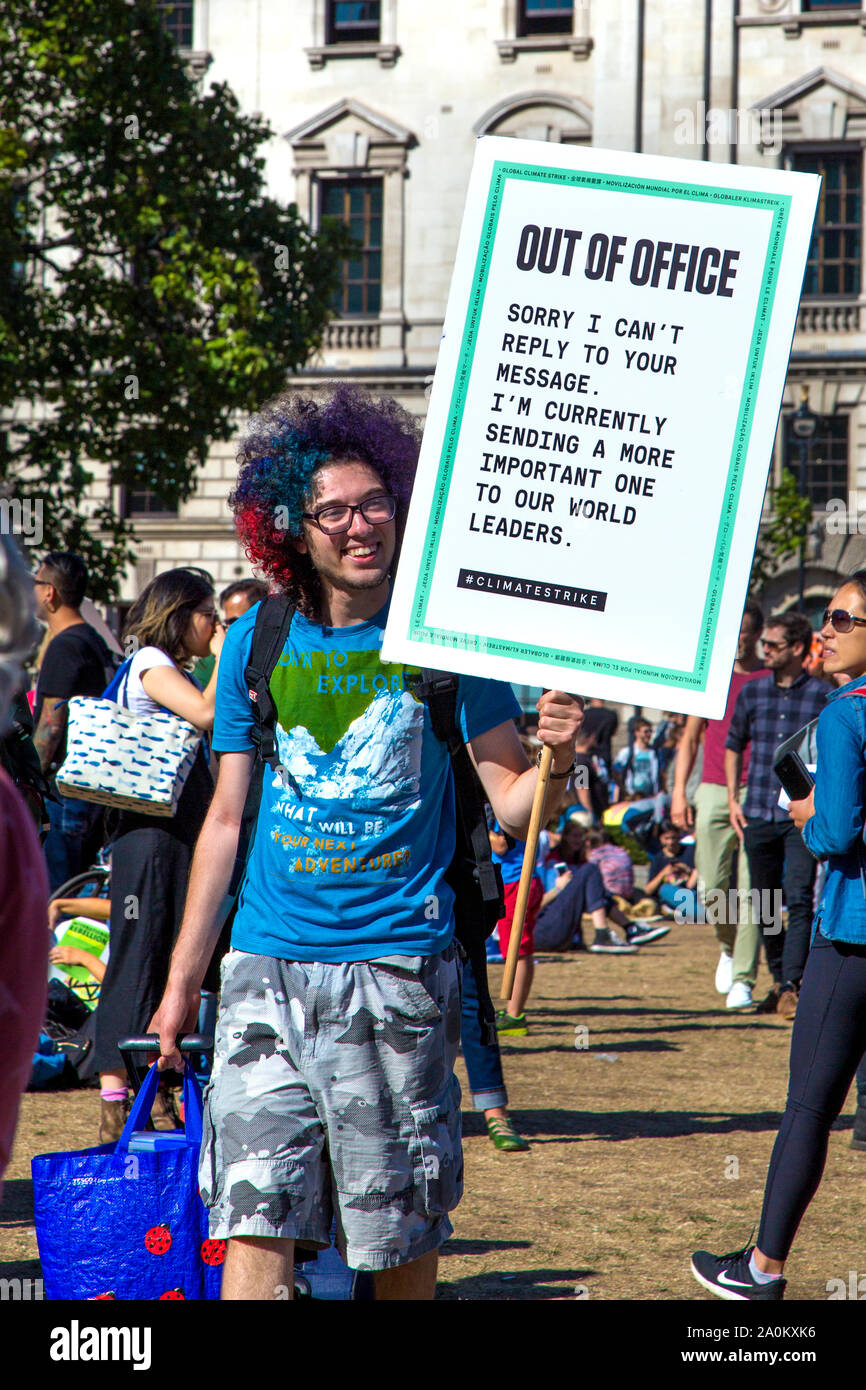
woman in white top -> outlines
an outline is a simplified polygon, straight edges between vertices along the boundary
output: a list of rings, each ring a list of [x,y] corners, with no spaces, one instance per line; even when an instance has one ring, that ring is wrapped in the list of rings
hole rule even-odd
[[[179,715],[205,733],[173,819],[122,811],[111,846],[111,932],[109,960],[97,1012],[95,1064],[101,1075],[102,1101],[101,1143],[118,1139],[128,1110],[127,1079],[116,1041],[124,1036],[144,1033],[164,990],[171,950],[182,916],[192,852],[213,792],[206,735],[213,725],[219,656],[226,631],[218,621],[212,578],[205,571],[190,567],[168,571],[154,578],[129,611],[125,632],[128,650],[130,638],[138,645],[119,688],[118,701],[140,716],[163,709]],[[188,672],[194,660],[210,653],[216,658],[212,677],[203,691]],[[164,1102],[153,1111],[156,1127],[174,1127]]]

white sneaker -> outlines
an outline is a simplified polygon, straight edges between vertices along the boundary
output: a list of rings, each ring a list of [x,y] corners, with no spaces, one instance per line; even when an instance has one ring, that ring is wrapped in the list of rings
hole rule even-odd
[[[749,985],[741,981],[736,981],[732,985],[726,999],[726,1009],[743,1009],[751,1007],[753,1002],[751,989]]]
[[[721,994],[728,994],[733,984],[733,962],[732,955],[723,951],[720,956],[715,976],[715,990]]]

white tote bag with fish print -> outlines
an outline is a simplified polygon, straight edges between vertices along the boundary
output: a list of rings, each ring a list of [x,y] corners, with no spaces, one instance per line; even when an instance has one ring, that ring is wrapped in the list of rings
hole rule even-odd
[[[193,765],[202,736],[201,731],[177,715],[164,710],[139,717],[110,698],[73,697],[68,701],[67,754],[56,775],[56,786],[61,795],[155,816],[173,817]]]

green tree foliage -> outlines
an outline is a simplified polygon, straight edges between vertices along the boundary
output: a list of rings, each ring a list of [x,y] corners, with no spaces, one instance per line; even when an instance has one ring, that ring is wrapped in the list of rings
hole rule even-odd
[[[784,468],[779,486],[771,493],[772,509],[770,520],[761,527],[754,555],[749,587],[750,593],[758,593],[784,562],[798,554],[807,536],[813,510],[811,501],[800,494],[795,476],[790,469]]]
[[[231,438],[234,413],[254,408],[282,387],[287,373],[301,366],[320,342],[347,237],[333,224],[314,237],[292,206],[283,207],[264,191],[262,144],[273,136],[263,119],[241,115],[236,97],[224,84],[199,93],[149,0],[4,0],[0,22],[0,485],[43,500],[44,546],[65,546],[83,552],[94,575],[93,596],[111,597],[129,553],[130,528],[106,505],[81,513],[96,462],[109,466],[112,483],[153,491],[170,503],[188,496],[212,440]]]

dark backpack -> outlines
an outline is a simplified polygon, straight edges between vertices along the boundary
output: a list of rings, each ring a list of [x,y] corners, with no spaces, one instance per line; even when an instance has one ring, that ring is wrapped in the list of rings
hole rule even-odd
[[[48,783],[42,771],[40,761],[33,740],[33,719],[25,696],[19,694],[13,702],[10,727],[0,738],[0,763],[22,795],[37,825],[41,829],[47,819],[45,802],[51,795]]]
[[[492,861],[483,792],[456,721],[458,677],[452,673],[424,669],[419,678],[409,679],[413,692],[428,705],[434,734],[448,749],[453,770],[457,816],[457,837],[455,853],[445,877],[455,893],[455,935],[466,955],[477,984],[483,1040],[490,1045],[496,1040],[495,1015],[488,988],[485,941],[505,912],[501,872]],[[258,815],[265,766],[279,767],[279,757],[275,734],[276,709],[270,689],[270,679],[284,647],[295,611],[285,597],[273,594],[259,603],[250,655],[244,676],[256,719],[253,735],[258,754],[244,811],[238,853],[230,892],[236,895],[252,844]]]

